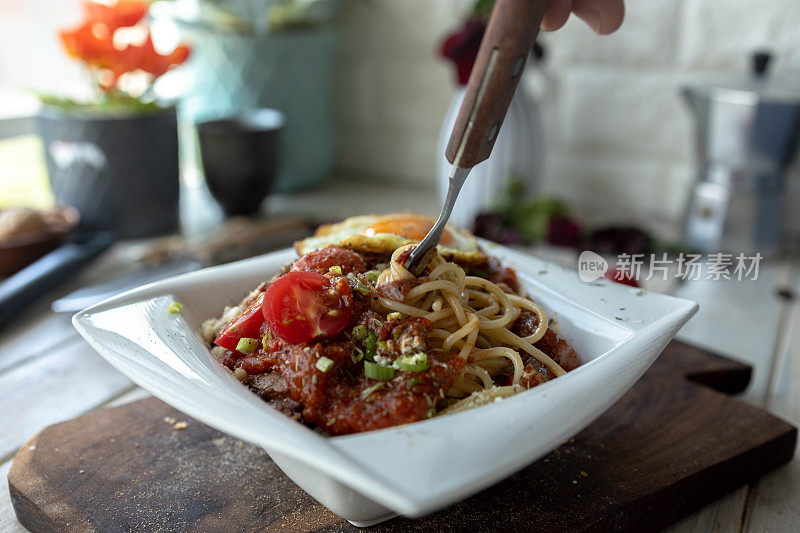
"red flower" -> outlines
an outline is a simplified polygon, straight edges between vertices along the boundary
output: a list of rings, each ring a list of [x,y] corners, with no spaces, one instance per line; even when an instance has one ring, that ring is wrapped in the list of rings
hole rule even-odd
[[[577,222],[568,216],[554,215],[549,220],[546,233],[546,241],[551,244],[560,246],[571,247],[577,247],[580,241],[581,229]]]
[[[149,30],[145,29],[144,40],[139,44],[130,43],[124,46],[114,43],[115,32],[119,29],[138,25],[144,18],[147,12],[148,2],[141,0],[119,0],[113,4],[102,4],[92,0],[85,0],[84,5],[85,21],[77,28],[59,31],[59,37],[67,54],[83,62],[88,66],[99,71],[99,84],[105,91],[114,91],[120,77],[129,72],[140,70],[149,74],[155,79],[184,62],[188,58],[190,50],[187,46],[181,45],[168,55],[159,54],[155,49]]]
[[[86,22],[103,24],[111,30],[123,27],[130,27],[136,25],[144,18],[147,13],[148,7],[148,2],[141,0],[119,0],[114,4],[110,5],[105,3],[101,3],[91,0],[84,0],[83,6]]]
[[[59,31],[60,40],[67,54],[86,63],[91,66],[106,69],[111,62],[115,51],[113,45],[113,38],[107,26],[90,22],[86,22],[81,26],[72,30],[63,30]]]
[[[458,80],[461,85],[466,85],[467,83],[477,55],[483,35],[486,29],[486,23],[480,19],[473,19],[466,22],[462,29],[446,37],[441,46],[440,52],[443,57],[450,59],[455,63]]]

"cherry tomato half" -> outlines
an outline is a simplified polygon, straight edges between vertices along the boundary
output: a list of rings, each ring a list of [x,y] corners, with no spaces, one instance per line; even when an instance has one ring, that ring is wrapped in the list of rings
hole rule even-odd
[[[344,279],[339,278],[339,282],[332,284],[328,278],[318,273],[303,271],[292,271],[278,278],[267,288],[262,308],[264,317],[272,332],[288,343],[297,344],[311,340],[317,337],[336,335],[348,324],[352,315],[353,298],[349,286]]]
[[[241,338],[260,338],[260,331],[261,327],[264,322],[264,317],[261,309],[264,298],[264,293],[261,293],[254,301],[253,303],[242,312],[221,331],[213,343],[230,350],[236,350],[237,344]]]

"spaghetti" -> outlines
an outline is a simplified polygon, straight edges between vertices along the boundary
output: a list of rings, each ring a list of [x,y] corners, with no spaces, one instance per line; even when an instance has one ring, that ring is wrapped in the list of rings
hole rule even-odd
[[[545,311],[536,303],[530,299],[503,291],[499,286],[486,279],[467,275],[462,267],[452,262],[446,262],[437,254],[428,266],[431,270],[425,281],[408,291],[403,302],[383,297],[375,305],[380,311],[397,312],[431,321],[428,342],[443,352],[458,351],[458,356],[466,362],[462,373],[448,392],[448,397],[463,398],[479,392],[480,404],[510,395],[523,389],[521,383],[526,365],[520,354],[528,354],[542,364],[555,376],[563,375],[566,371],[550,357],[533,345],[544,337],[549,323]],[[389,267],[378,276],[377,286],[394,281],[412,281],[417,278],[405,268],[401,260],[415,245],[408,245],[397,249],[392,255]],[[517,336],[511,329],[523,309],[535,315],[538,325],[532,333],[524,337]],[[513,366],[513,376],[510,385],[497,386],[493,378],[507,368],[509,363]],[[449,406],[448,412],[460,410],[475,400],[469,400]]]

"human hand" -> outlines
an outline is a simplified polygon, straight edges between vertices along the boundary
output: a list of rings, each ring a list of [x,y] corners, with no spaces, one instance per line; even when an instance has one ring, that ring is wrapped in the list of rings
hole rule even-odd
[[[624,0],[552,0],[540,26],[543,31],[553,31],[563,27],[572,12],[584,21],[597,33],[602,35],[612,33],[620,27],[624,16]]]

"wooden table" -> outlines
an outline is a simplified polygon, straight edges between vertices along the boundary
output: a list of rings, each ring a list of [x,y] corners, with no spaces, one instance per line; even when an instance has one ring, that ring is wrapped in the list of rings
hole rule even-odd
[[[54,314],[48,309],[51,300],[78,287],[117,275],[128,265],[129,247],[122,245],[116,247],[76,278],[25,311],[17,321],[0,333],[0,473],[4,481],[17,448],[43,427],[101,407],[122,403],[148,395],[113,369],[91,350],[72,328],[69,315]],[[688,282],[671,290],[677,295],[698,301],[702,309],[680,334],[679,338],[747,362],[754,366],[753,382],[742,398],[764,408],[800,426],[800,327],[800,303],[779,295],[777,291],[800,292],[800,262],[785,259],[762,264],[758,281],[710,281]],[[670,531],[797,531],[800,523],[800,459],[799,455],[793,462],[748,487],[744,487],[673,526]],[[377,212],[393,211],[397,205],[416,205],[392,195],[392,202],[369,201],[371,190],[346,188],[323,191],[324,203],[314,194],[295,197],[288,204],[274,198],[273,205],[295,212],[327,206],[322,217],[346,216],[354,194],[359,194]],[[0,494],[0,532],[26,531],[16,522],[5,482]],[[435,201],[419,207],[422,212],[435,213]],[[551,250],[541,250],[547,256]],[[383,194],[374,197],[388,198]]]

